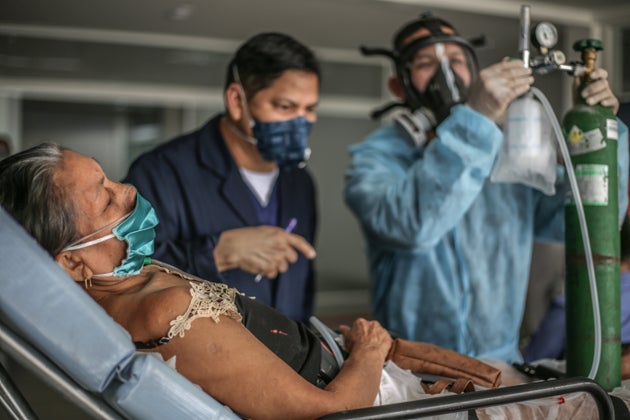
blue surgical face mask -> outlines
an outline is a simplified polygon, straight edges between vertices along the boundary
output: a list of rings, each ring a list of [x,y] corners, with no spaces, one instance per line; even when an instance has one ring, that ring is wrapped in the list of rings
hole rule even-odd
[[[86,242],[84,241],[110,228],[111,224],[91,234],[85,236],[62,250],[62,251],[72,251],[92,246],[113,238],[127,242],[127,254],[119,266],[115,267],[111,273],[94,274],[94,277],[129,276],[140,273],[147,260],[154,252],[155,227],[158,223],[158,218],[151,204],[137,192],[135,209],[130,213],[124,216],[113,223],[112,233],[97,239]]]
[[[288,169],[298,167],[304,167],[310,156],[310,148],[308,148],[308,139],[312,125],[305,117],[301,116],[293,119],[279,122],[262,122],[255,120],[252,129],[253,135],[258,149],[265,160],[276,162],[281,169]]]
[[[248,136],[244,133],[240,133],[246,140],[256,145],[263,158],[268,161],[274,162],[282,169],[303,168],[310,157],[311,151],[308,145],[308,139],[313,124],[302,116],[290,120],[274,122],[262,122],[253,118],[248,106],[247,101],[236,66],[233,66],[233,73],[235,81],[241,86],[240,90],[241,100],[244,105],[244,111],[250,121],[253,137]]]

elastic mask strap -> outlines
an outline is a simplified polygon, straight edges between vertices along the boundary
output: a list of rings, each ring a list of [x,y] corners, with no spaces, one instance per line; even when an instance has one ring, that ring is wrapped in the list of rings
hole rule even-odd
[[[62,252],[67,251],[71,251],[81,249],[106,241],[115,237],[116,236],[112,233],[97,239],[80,244],[66,247],[67,248],[62,249]]]
[[[98,274],[96,274],[92,276],[93,278],[104,277],[112,277],[114,276],[114,272],[112,271],[113,272]]]
[[[446,25],[444,21],[436,19],[432,17],[428,17],[424,19],[423,20],[423,25],[429,30],[432,35],[439,34],[444,34],[446,33],[442,31],[442,26],[445,26],[451,28],[449,29],[453,29],[450,25]]]
[[[441,68],[446,80],[447,86],[455,103],[461,101],[461,96],[459,90],[456,85],[455,79],[450,63],[449,58],[446,56],[444,44],[440,43],[435,44],[436,55],[440,61]]]
[[[227,125],[232,131],[234,133],[240,137],[242,139],[254,145],[257,145],[257,139],[253,137],[248,135],[241,130],[241,128],[236,125],[230,118],[226,118],[227,124]]]
[[[113,272],[106,273],[96,274],[91,277],[95,278],[97,282],[99,277],[112,277],[117,276],[116,271],[111,271]],[[143,267],[152,264],[152,260],[151,257],[145,257],[143,263]],[[106,283],[111,286],[122,282],[126,280],[129,275],[125,275],[124,278],[114,283],[110,282]],[[92,279],[90,279],[90,282],[92,282]]]
[[[239,95],[243,104],[243,108],[249,122],[250,128],[252,128],[255,126],[255,122],[251,113],[248,106],[247,99],[240,77],[236,64],[233,63],[232,70],[234,81],[238,84],[239,88]],[[245,139],[254,144],[258,143],[256,139],[243,133]]]
[[[111,228],[112,229],[119,225],[121,222],[131,215],[133,211],[131,211],[120,218],[108,224],[94,232],[83,237],[72,243],[60,251],[69,251],[79,249],[95,244],[102,242],[114,236],[108,236],[101,238],[85,243],[83,241],[90,238],[95,236],[104,231]]]

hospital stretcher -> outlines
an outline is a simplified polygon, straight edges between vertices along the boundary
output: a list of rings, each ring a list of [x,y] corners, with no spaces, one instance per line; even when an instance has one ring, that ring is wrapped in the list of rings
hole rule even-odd
[[[66,274],[4,210],[0,207],[0,353],[23,366],[92,418],[107,419],[240,419],[231,409],[211,397],[156,357],[149,354],[136,352],[129,335],[117,324],[85,293],[70,280]],[[612,398],[595,382],[585,378],[569,378],[499,388],[458,395],[447,395],[416,401],[337,413],[322,417],[326,419],[381,419],[386,418],[407,419],[472,410],[582,392],[590,413],[598,413],[601,419],[615,419],[619,400]],[[37,419],[37,415],[5,369],[0,365],[0,403],[9,417],[17,419]]]

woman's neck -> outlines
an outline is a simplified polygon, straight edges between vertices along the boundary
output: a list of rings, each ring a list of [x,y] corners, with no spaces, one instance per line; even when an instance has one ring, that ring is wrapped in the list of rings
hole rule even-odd
[[[146,266],[139,275],[120,277],[98,278],[95,277],[88,281],[88,286],[87,291],[90,296],[98,302],[109,296],[116,295],[123,295],[136,292],[144,288],[151,280],[154,274],[154,270],[148,270]]]

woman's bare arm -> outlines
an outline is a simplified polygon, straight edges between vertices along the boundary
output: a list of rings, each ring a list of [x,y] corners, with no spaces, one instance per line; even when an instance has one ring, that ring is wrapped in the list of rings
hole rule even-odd
[[[351,354],[337,378],[331,382],[324,391],[306,381],[253,336],[249,331],[236,321],[222,316],[218,324],[208,318],[195,320],[184,338],[174,338],[167,344],[158,348],[166,360],[176,354],[177,370],[193,382],[199,385],[208,393],[240,414],[254,419],[277,418],[305,419],[314,418],[340,410],[371,406],[377,393],[383,364],[391,343],[390,335],[376,323],[359,319],[344,335],[350,338],[352,349]]]
[[[340,410],[371,406],[377,394],[383,364],[392,342],[389,334],[377,322],[359,319],[350,327],[342,327],[350,355],[337,377],[323,390],[309,383],[257,339],[239,321],[223,316],[218,324],[210,318],[201,318],[194,320],[183,338],[175,337],[167,344],[156,348],[166,360],[176,355],[177,370],[208,393],[242,415],[253,418],[314,418]],[[144,341],[166,335],[170,321],[186,311],[191,298],[188,287],[173,287],[135,295],[118,296],[116,305],[106,308],[115,319],[128,329],[135,341]]]

